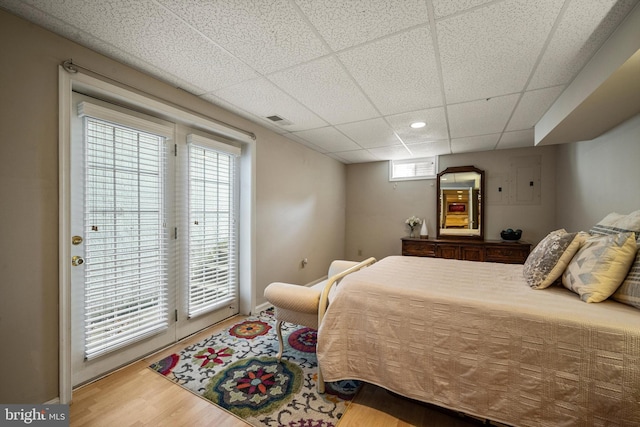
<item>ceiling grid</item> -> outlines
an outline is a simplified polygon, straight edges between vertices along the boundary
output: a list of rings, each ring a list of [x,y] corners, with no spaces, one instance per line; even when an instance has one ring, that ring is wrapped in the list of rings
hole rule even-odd
[[[245,0],[108,0],[97,2],[82,0],[1,0],[0,7],[96,51],[174,85],[344,163],[352,163],[533,146],[535,125],[640,0],[282,0],[249,2]],[[415,120],[428,123],[421,129],[409,128]],[[276,115],[285,119],[274,122],[267,117]]]

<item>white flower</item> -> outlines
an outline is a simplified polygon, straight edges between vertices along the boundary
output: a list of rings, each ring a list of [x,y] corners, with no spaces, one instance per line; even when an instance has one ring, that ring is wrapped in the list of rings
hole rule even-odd
[[[422,220],[420,218],[413,216],[412,216],[406,220],[405,223],[409,225],[412,229],[416,226],[422,224]]]

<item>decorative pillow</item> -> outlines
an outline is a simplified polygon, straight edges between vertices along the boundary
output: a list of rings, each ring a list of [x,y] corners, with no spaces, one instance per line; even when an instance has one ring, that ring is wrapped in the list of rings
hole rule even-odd
[[[565,287],[580,295],[581,299],[586,302],[599,302],[603,301],[613,294],[621,284],[627,274],[636,254],[637,248],[634,233],[629,232],[610,235],[593,236],[587,239],[572,259],[562,276],[562,282]]]
[[[631,231],[636,233],[636,239],[640,238],[640,210],[638,210],[626,215],[615,213],[611,213],[604,218],[590,230],[590,234],[609,235]]]
[[[625,279],[622,284],[611,298],[622,303],[630,305],[640,309],[640,249],[636,255],[635,260]],[[640,246],[640,240],[636,243]]]
[[[572,258],[578,250],[582,242],[586,239],[587,233],[568,233],[563,228],[549,233],[534,249],[527,258],[523,270],[524,277],[531,288],[536,289],[543,289],[549,287],[554,281],[560,277]]]

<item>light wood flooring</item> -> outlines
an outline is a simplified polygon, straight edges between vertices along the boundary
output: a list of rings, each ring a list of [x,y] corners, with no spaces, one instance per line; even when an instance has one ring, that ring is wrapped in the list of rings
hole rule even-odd
[[[223,328],[238,322],[242,318],[236,317],[211,327],[183,341],[117,371],[99,380],[74,390],[72,403],[70,407],[70,425],[75,427],[86,426],[107,426],[111,427],[142,426],[185,426],[246,427],[248,424],[151,370],[148,366],[160,359],[178,351],[190,344],[195,343]],[[466,427],[479,424],[473,420],[452,414],[390,394],[386,390],[366,384],[351,404],[339,423],[339,427],[407,427],[411,426]]]

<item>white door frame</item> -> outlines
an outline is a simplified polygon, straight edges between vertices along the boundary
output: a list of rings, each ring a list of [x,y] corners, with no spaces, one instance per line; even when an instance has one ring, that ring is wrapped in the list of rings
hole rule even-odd
[[[71,226],[70,221],[70,164],[72,91],[76,89],[95,94],[102,94],[114,100],[125,100],[130,105],[139,106],[156,111],[160,114],[172,117],[177,120],[182,120],[202,129],[225,137],[241,143],[242,147],[240,184],[241,189],[240,204],[240,217],[247,219],[240,222],[239,284],[240,314],[251,314],[255,309],[256,303],[255,288],[255,180],[256,144],[254,135],[235,129],[183,108],[102,80],[78,71],[78,66],[67,67],[59,66],[59,137],[58,150],[59,172],[59,402],[65,404],[71,403],[72,397],[71,342],[71,246],[69,242]]]

